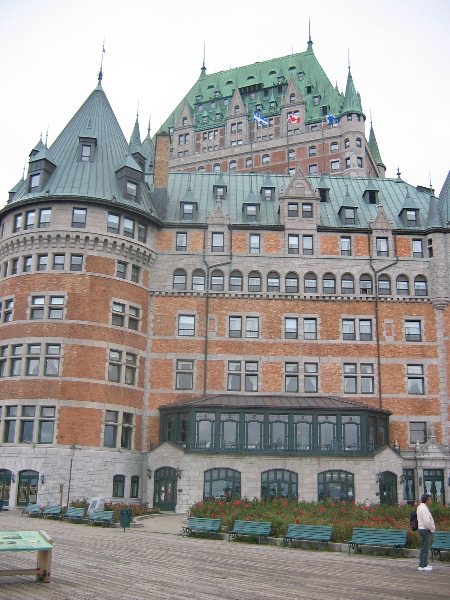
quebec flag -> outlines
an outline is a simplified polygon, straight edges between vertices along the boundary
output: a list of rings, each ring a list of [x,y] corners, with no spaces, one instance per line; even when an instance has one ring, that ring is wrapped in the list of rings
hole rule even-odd
[[[254,111],[253,118],[254,121],[261,125],[268,124],[268,119],[265,118],[261,116],[261,115],[258,111]]]
[[[333,115],[325,115],[326,120],[329,125],[335,125],[339,124],[339,121],[337,117]]]

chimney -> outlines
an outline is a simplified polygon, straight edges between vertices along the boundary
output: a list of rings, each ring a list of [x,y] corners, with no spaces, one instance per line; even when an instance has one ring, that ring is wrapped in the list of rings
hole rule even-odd
[[[156,136],[155,160],[154,173],[154,189],[168,189],[169,157],[170,159],[170,135],[164,132],[162,132]]]

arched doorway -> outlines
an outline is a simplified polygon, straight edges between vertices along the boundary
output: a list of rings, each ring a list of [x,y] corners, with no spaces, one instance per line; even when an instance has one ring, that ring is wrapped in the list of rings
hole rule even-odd
[[[174,511],[177,503],[177,469],[170,467],[161,467],[155,471],[154,496],[153,501],[153,505],[160,508],[160,510],[167,511]]]
[[[0,505],[3,500],[3,506],[9,506],[10,492],[12,477],[12,471],[5,469],[0,469]]]
[[[19,481],[17,497],[17,506],[25,506],[30,503],[37,503],[38,483],[38,479],[39,475],[37,471],[26,470],[19,473]]]
[[[384,471],[378,475],[379,479],[379,490],[380,504],[388,504],[392,505],[398,503],[397,484],[397,477],[395,473],[388,471]]]

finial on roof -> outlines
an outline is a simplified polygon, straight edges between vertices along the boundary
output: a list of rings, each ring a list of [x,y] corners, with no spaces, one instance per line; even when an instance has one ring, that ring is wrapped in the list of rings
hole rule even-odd
[[[46,136],[46,140],[45,145],[47,148],[48,136],[48,132],[49,126],[47,126]]]
[[[350,52],[348,47],[348,67],[349,75],[351,75],[350,70]]]
[[[201,78],[206,76],[205,56],[205,43],[204,41],[203,59],[202,67],[201,68],[201,72],[200,76]]]
[[[431,175],[431,171],[429,171],[429,185],[430,189],[433,189]]]
[[[105,41],[103,41],[102,45],[102,49],[101,62],[100,69],[98,75],[98,82],[101,86],[101,82],[103,77],[102,64],[103,66],[103,56],[105,53]]]
[[[23,171],[22,176],[22,180],[26,179],[25,178],[25,175],[26,161],[24,161]]]
[[[397,178],[399,179],[401,178],[401,174],[399,166],[398,165],[397,174]]]
[[[150,139],[151,123],[151,114],[149,117],[148,127],[147,132],[148,132],[148,136]]]

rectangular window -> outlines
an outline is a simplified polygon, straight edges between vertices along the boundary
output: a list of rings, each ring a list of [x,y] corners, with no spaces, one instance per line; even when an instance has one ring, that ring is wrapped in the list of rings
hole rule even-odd
[[[306,255],[312,255],[313,253],[313,236],[307,235],[303,235],[302,238],[302,244],[303,254]]]
[[[418,442],[422,444],[426,443],[427,439],[427,422],[410,422],[409,426],[410,428],[410,444],[415,444]]]
[[[82,228],[86,227],[86,223],[87,209],[83,208],[73,208],[72,221],[72,227],[77,228]]]
[[[17,232],[20,231],[22,224],[22,217],[23,219],[22,213],[21,213],[14,215],[14,219],[13,232]]]
[[[356,220],[356,209],[352,208],[344,208],[344,223],[347,224],[355,224]]]
[[[35,227],[36,212],[37,211],[33,210],[31,211],[27,211],[26,214],[25,225],[25,229],[29,230]]]
[[[298,337],[298,319],[296,318],[285,318],[285,338],[288,339],[297,339]]]
[[[343,339],[346,340],[355,340],[356,338],[355,327],[355,320],[353,319],[343,319],[342,322]]]
[[[303,322],[304,331],[303,336],[305,340],[313,340],[317,339],[317,318],[305,318]]]
[[[142,223],[138,223],[138,241],[145,243],[147,240],[147,230],[146,225]]]
[[[372,322],[371,320],[361,319],[359,322],[359,339],[363,341],[368,341],[372,340]]]
[[[407,382],[408,394],[413,394],[424,395],[424,372],[423,365],[407,365]]]
[[[32,256],[25,256],[23,259],[23,271],[24,273],[29,272],[31,272],[32,268]]]
[[[230,316],[229,319],[229,336],[232,337],[242,337],[242,317],[238,316]]]
[[[119,415],[118,411],[106,410],[105,413],[104,439],[104,446],[106,447],[117,448],[117,434],[119,422]]]
[[[224,250],[224,234],[222,233],[212,233],[212,249],[211,247],[212,252],[223,252]]]
[[[260,235],[258,234],[250,234],[250,253],[259,253],[260,251]]]
[[[44,376],[60,376],[60,364],[61,344],[46,344],[44,360]]]
[[[84,162],[88,162],[90,161],[91,151],[91,145],[82,145],[81,150],[81,161]]]
[[[383,238],[379,237],[381,238],[376,238],[376,250],[377,256],[388,256],[388,240],[387,238]]]
[[[178,320],[178,336],[195,336],[195,315],[179,315]]]
[[[112,213],[108,213],[107,228],[108,233],[118,234],[120,229],[120,215]]]
[[[130,280],[135,283],[139,283],[140,279],[140,267],[136,265],[133,264],[131,267],[131,273]]]
[[[122,261],[117,261],[116,270],[116,277],[122,278],[124,279],[126,278],[127,270],[127,263],[126,263]]]
[[[228,361],[227,391],[241,391],[241,361]]]
[[[47,209],[41,209],[40,211],[39,218],[39,222],[38,226],[41,228],[48,228],[50,225],[51,213],[51,209],[49,208],[45,208]]]
[[[405,341],[414,342],[418,342],[422,341],[421,326],[421,321],[412,321],[407,320],[409,321],[405,321]]]
[[[49,444],[53,443],[55,423],[56,411],[56,407],[52,406],[40,406],[40,411],[38,429],[38,438],[37,442],[40,444]]]
[[[298,203],[294,203],[290,202],[288,204],[288,217],[298,217]]]
[[[254,361],[245,361],[245,372],[244,376],[245,380],[245,391],[250,392],[258,392],[258,362]]]
[[[372,364],[362,364],[358,365],[355,363],[345,363],[343,368],[344,372],[344,393],[353,394],[358,393],[358,388],[361,394],[374,394],[374,381],[373,374],[374,370]]]
[[[136,183],[127,180],[126,185],[126,195],[127,199],[134,201],[137,201],[137,192],[138,188]]]
[[[298,371],[299,373],[298,363],[294,362],[286,362],[285,365],[285,392],[299,392]]]
[[[351,254],[351,238],[346,236],[340,238],[341,255],[344,256],[350,256]]]
[[[0,302],[0,322],[4,323],[11,322],[13,319],[14,299],[10,298]]]
[[[38,255],[37,262],[37,271],[43,271],[47,270],[48,266],[48,255],[46,254],[44,255]]]
[[[340,169],[340,161],[338,160],[334,160],[332,161],[331,162],[331,172],[338,172]]]
[[[305,362],[304,365],[304,389],[305,393],[318,393],[318,363]]]
[[[35,193],[39,191],[40,179],[40,173],[36,173],[36,174],[31,175],[29,181],[29,192],[34,193]]]
[[[64,270],[65,264],[65,255],[63,254],[54,254],[53,257],[53,270]]]
[[[19,259],[17,258],[11,260],[11,274],[18,274],[19,270]]]
[[[82,271],[83,260],[83,256],[79,255],[71,254],[70,257],[70,270],[73,271]]]
[[[185,390],[194,390],[193,382],[194,360],[186,360],[180,359],[176,361],[176,389]]]
[[[423,256],[423,243],[422,239],[413,239],[412,243],[413,247],[413,257],[418,258],[422,258]]]
[[[297,235],[289,234],[288,237],[288,253],[291,254],[299,254],[299,236]]]
[[[128,237],[134,237],[135,231],[135,223],[134,219],[124,218],[123,225],[123,234]]]
[[[305,218],[312,218],[313,216],[313,207],[312,203],[302,203],[302,217]]]
[[[259,335],[259,318],[257,317],[246,317],[246,337],[249,338],[257,338]]]
[[[116,383],[124,383],[128,385],[134,386],[136,380],[137,358],[137,354],[110,349],[109,352],[108,375],[108,381]]]
[[[244,211],[245,220],[248,222],[253,222],[258,220],[258,206],[254,204],[245,204],[244,207]]]
[[[192,203],[182,202],[181,205],[181,210],[182,214],[181,218],[185,220],[193,220],[194,216],[194,204]]]
[[[186,251],[187,249],[187,233],[185,232],[177,232],[176,235],[176,251]]]

